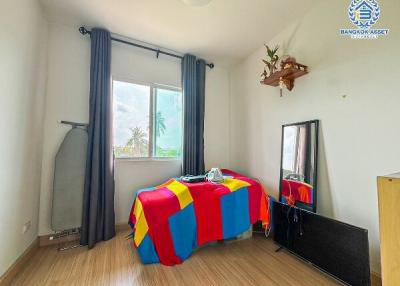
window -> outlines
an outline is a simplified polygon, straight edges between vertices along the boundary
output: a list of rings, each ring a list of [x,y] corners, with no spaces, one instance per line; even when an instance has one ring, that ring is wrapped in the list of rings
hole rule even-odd
[[[161,158],[173,158],[180,157],[182,152],[182,94],[181,89],[152,84],[148,85],[122,81],[114,80],[113,85],[114,131],[114,153],[116,158],[148,158],[152,157]]]

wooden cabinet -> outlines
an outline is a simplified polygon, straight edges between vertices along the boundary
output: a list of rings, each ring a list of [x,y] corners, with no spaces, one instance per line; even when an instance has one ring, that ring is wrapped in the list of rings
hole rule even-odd
[[[382,280],[383,286],[396,286],[400,285],[400,173],[387,176],[378,177],[378,190],[379,212],[380,230],[381,252],[381,260]]]

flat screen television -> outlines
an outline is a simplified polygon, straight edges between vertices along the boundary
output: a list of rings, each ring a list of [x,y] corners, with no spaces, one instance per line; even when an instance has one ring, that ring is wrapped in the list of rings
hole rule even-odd
[[[370,286],[370,272],[369,255],[368,232],[367,230],[338,221],[295,207],[286,205],[279,202],[273,202],[273,225],[274,239],[277,244],[303,259],[311,263],[321,270],[331,275],[349,285],[359,286]]]

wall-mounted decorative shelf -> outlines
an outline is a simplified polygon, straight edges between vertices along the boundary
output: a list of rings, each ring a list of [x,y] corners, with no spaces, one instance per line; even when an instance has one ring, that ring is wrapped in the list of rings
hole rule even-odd
[[[292,90],[294,86],[294,80],[308,73],[308,67],[304,65],[297,63],[295,58],[287,55],[284,60],[283,58],[280,64],[281,68],[278,71],[276,65],[278,64],[279,58],[277,54],[279,47],[279,45],[272,49],[268,45],[264,45],[267,50],[267,59],[261,61],[265,64],[264,71],[261,75],[261,84],[273,86],[279,86],[281,95],[282,97],[283,93],[282,93],[284,85],[288,90]]]
[[[294,83],[295,79],[300,77],[308,73],[307,66],[299,64],[296,63],[295,66],[280,70],[267,77],[266,77],[260,82],[263,84],[273,86],[279,86],[282,79],[284,83],[288,89],[288,90],[292,90],[294,86]]]

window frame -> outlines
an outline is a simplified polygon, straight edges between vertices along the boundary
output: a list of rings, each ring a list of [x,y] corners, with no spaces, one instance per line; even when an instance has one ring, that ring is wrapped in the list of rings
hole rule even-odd
[[[158,88],[173,91],[180,92],[182,97],[182,106],[183,104],[183,99],[182,88],[180,87],[169,85],[149,82],[132,79],[132,78],[116,76],[112,76],[111,81],[111,85],[112,103],[114,106],[114,81],[124,82],[131,84],[148,86],[150,89],[149,112],[149,140],[148,157],[115,157],[114,155],[114,160],[129,161],[181,161],[183,156],[175,157],[160,157],[152,156],[156,153],[154,151],[155,145],[155,130],[154,126],[156,110],[157,99],[155,90]],[[182,110],[181,126],[183,132],[183,112]],[[113,154],[114,152],[114,141],[113,143]],[[114,139],[114,129],[112,135]],[[183,143],[183,134],[181,139]],[[182,152],[183,150],[183,144],[182,145]],[[114,120],[114,113],[113,118]]]

